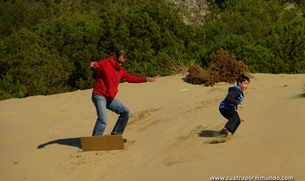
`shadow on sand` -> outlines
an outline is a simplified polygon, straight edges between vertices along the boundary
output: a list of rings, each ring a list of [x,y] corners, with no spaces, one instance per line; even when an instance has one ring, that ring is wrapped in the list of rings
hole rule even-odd
[[[219,131],[211,130],[204,130],[199,133],[199,137],[216,137],[220,135]]]
[[[80,138],[68,138],[64,139],[59,139],[52,141],[42,144],[41,144],[36,148],[39,149],[44,148],[45,146],[53,144],[59,144],[68,146],[77,147],[81,149],[81,143]]]
[[[221,135],[219,131],[211,130],[205,130],[200,133],[199,132],[199,137],[205,137],[212,138],[208,140],[204,143],[209,144],[215,144],[224,143],[230,140],[231,138],[231,134],[226,135],[222,134]]]

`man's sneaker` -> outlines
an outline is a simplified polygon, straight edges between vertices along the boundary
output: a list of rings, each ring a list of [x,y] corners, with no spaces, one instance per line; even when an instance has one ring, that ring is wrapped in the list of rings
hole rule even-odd
[[[127,139],[123,139],[123,143],[126,143],[127,141]],[[115,135],[117,134],[111,133],[111,135]]]
[[[224,128],[218,132],[221,134],[229,135],[228,134],[229,132],[227,128]]]

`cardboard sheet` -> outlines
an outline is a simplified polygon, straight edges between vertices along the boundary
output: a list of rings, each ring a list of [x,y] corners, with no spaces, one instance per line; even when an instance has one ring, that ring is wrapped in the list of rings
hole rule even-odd
[[[81,143],[83,152],[84,151],[95,151],[114,150],[122,150],[124,149],[124,145],[122,137],[122,135],[108,135],[104,136],[97,136],[85,137],[81,137]]]
[[[82,150],[85,151],[101,151],[116,150],[120,150],[127,149],[131,144],[135,142],[135,140],[127,141],[125,144],[123,141],[122,135],[107,135],[103,136],[97,136],[83,137],[79,138],[81,139]]]

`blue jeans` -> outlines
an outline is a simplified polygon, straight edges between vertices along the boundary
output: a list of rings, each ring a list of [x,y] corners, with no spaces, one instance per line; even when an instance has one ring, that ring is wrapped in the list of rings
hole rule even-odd
[[[103,96],[93,93],[92,96],[92,100],[96,108],[97,115],[98,117],[93,131],[92,136],[99,136],[103,135],[107,122],[107,109],[108,109],[120,115],[111,133],[113,135],[122,135],[124,131],[128,121],[130,114],[130,112],[126,106],[125,106],[118,100],[116,98],[110,101],[106,100]]]

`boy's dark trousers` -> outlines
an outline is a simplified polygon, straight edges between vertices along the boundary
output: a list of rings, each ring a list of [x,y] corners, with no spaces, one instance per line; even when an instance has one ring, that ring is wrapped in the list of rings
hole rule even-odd
[[[228,119],[228,121],[225,126],[229,131],[230,132],[233,134],[234,134],[240,124],[240,118],[237,112],[234,111],[234,110],[227,107],[223,107],[225,108],[220,108],[219,110],[222,115],[227,119]]]

